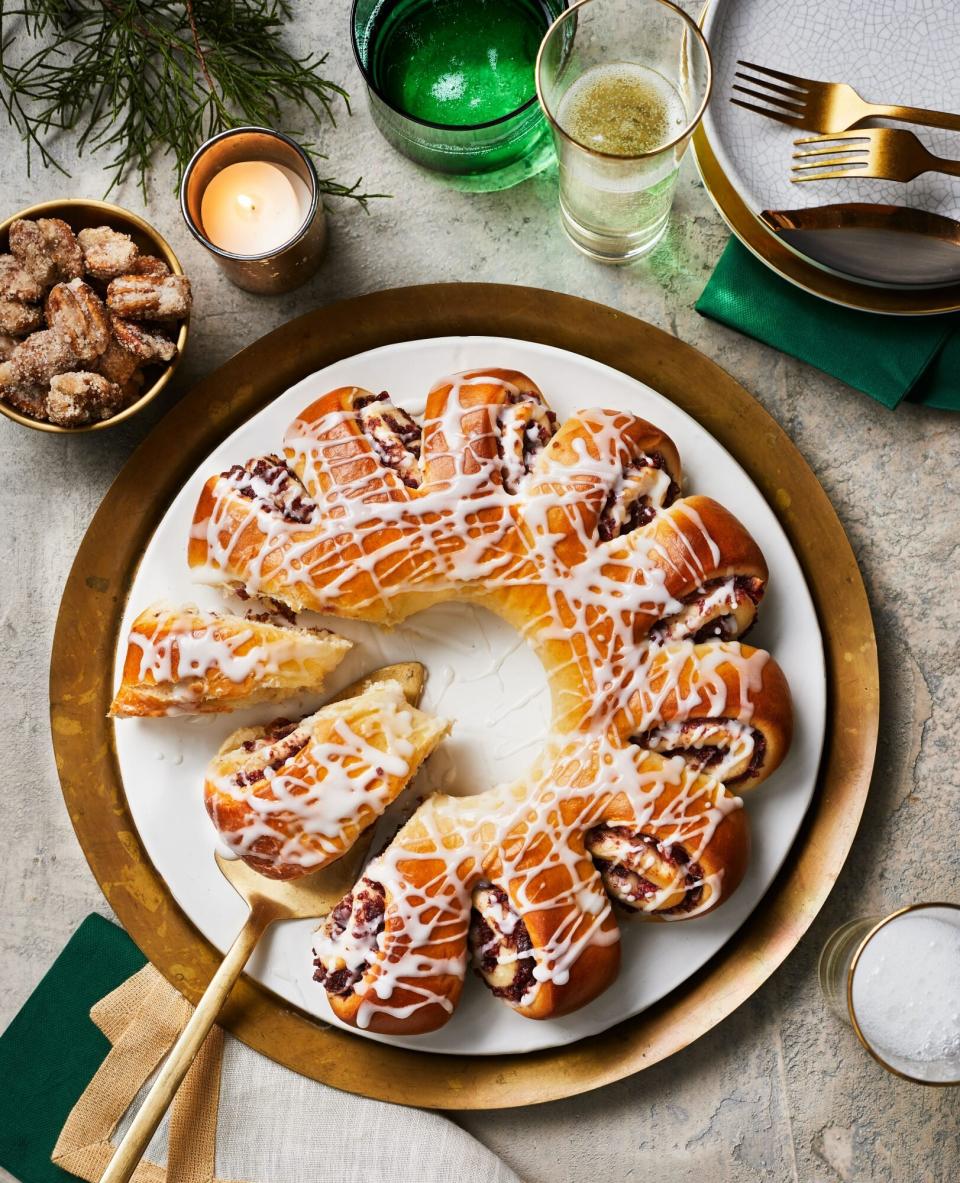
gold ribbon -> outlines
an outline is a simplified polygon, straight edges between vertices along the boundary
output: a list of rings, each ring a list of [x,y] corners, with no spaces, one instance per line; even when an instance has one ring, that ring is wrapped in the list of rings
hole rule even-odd
[[[111,1136],[138,1093],[170,1049],[193,1012],[187,1001],[149,964],[91,1008],[91,1018],[113,1046],[70,1113],[51,1156],[55,1164],[90,1183],[98,1182],[115,1149]],[[215,1179],[215,1150],[223,1039],[221,1029],[213,1026],[173,1101],[168,1130],[168,1156],[166,1167],[144,1159],[133,1174],[133,1183],[221,1183]]]

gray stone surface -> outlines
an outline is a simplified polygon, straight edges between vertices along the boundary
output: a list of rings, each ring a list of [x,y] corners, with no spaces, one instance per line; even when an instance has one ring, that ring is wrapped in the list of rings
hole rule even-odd
[[[604,1177],[651,1183],[711,1180],[891,1183],[960,1177],[960,1090],[924,1089],[892,1078],[860,1051],[850,1030],[826,1013],[815,979],[816,957],[826,936],[840,921],[922,898],[957,898],[955,721],[960,711],[957,635],[960,540],[960,419],[907,406],[893,414],[830,378],[697,316],[692,308],[728,235],[687,159],[669,236],[649,261],[629,270],[607,270],[578,256],[557,225],[555,178],[547,174],[503,194],[471,196],[451,190],[391,152],[372,127],[346,37],[348,1],[322,5],[296,4],[305,40],[331,51],[329,69],[355,94],[354,115],[319,133],[334,175],[395,195],[365,213],[344,201],[335,206],[329,255],[318,277],[298,292],[272,301],[231,288],[182,227],[168,171],[159,169],[145,213],[170,238],[194,281],[197,309],[189,353],[171,395],[154,410],[108,433],[70,439],[41,435],[0,420],[4,481],[0,543],[1,718],[6,767],[4,859],[0,863],[1,1028],[14,1014],[85,914],[107,908],[86,865],[62,805],[47,732],[47,663],[60,594],[75,550],[111,479],[165,407],[199,378],[253,339],[312,307],[385,287],[443,280],[480,280],[537,285],[605,302],[669,330],[715,359],[746,385],[788,430],[826,488],[851,538],[873,603],[881,652],[884,693],[880,751],[867,813],[849,863],[820,918],[779,973],[723,1025],[671,1060],[619,1084],[570,1101],[517,1111],[462,1114],[460,1121],[532,1183],[575,1183]],[[101,196],[105,182],[97,159],[74,162],[72,180],[46,170],[26,179],[17,138],[1,130],[0,209],[11,211],[37,200],[68,195]],[[136,211],[145,206],[129,184],[114,197]]]

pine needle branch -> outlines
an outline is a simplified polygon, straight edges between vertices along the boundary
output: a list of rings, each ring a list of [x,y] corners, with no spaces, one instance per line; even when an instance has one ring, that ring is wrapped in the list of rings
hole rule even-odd
[[[193,152],[207,138],[230,127],[245,124],[281,127],[286,112],[298,112],[302,121],[334,124],[337,104],[350,110],[347,91],[322,75],[327,54],[291,52],[284,43],[284,31],[292,16],[287,0],[15,0],[0,0],[0,106],[25,143],[28,176],[35,160],[66,173],[49,144],[56,132],[74,132],[78,153],[108,153],[109,192],[133,172],[146,198],[150,165],[156,154],[174,159],[178,182]],[[328,177],[319,183],[323,194],[353,198],[364,205],[371,196],[360,189],[362,178],[348,186]],[[325,159],[295,128],[291,133],[315,157]]]

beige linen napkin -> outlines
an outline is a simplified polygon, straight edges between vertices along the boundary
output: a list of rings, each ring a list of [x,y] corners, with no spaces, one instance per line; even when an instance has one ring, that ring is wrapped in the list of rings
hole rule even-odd
[[[458,1177],[477,1183],[521,1183],[505,1164],[452,1122],[434,1113],[394,1106],[342,1093],[280,1067],[214,1027],[134,1176],[134,1183],[404,1183],[448,1183]],[[191,1007],[149,964],[92,1008],[91,1017],[113,1046],[68,1118],[51,1157],[58,1166],[93,1183],[98,1180],[151,1082],[156,1070],[191,1014]]]

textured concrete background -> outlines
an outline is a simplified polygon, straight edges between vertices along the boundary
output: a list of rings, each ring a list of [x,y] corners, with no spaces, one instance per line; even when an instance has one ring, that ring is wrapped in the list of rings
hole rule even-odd
[[[884,688],[881,740],[873,789],[854,851],[822,915],[780,972],[719,1028],[668,1062],[598,1093],[522,1111],[463,1114],[462,1123],[532,1183],[574,1183],[603,1177],[650,1183],[775,1180],[909,1183],[960,1178],[960,1090],[923,1089],[890,1077],[860,1050],[851,1031],[826,1013],[814,976],[818,949],[837,923],[921,898],[958,898],[956,727],[960,706],[957,636],[960,541],[960,419],[907,407],[892,413],[828,377],[698,317],[692,308],[728,235],[687,159],[670,234],[650,260],[628,271],[603,269],[569,247],[557,223],[555,177],[546,174],[507,193],[477,196],[452,191],[390,151],[371,124],[346,36],[349,0],[330,0],[322,5],[297,4],[300,39],[330,51],[329,72],[355,95],[354,114],[320,135],[332,175],[395,195],[364,213],[350,203],[335,204],[328,257],[319,275],[305,288],[274,301],[247,295],[229,285],[182,227],[169,172],[159,169],[145,214],[171,239],[194,283],[197,309],[189,352],[173,391],[154,409],[108,433],[73,439],[45,436],[0,420],[5,486],[3,491],[0,726],[8,771],[4,855],[0,868],[1,1028],[14,1014],[77,925],[92,910],[108,911],[74,837],[62,803],[47,733],[47,662],[61,590],[80,539],[115,473],[161,412],[192,383],[255,338],[308,309],[379,288],[445,280],[473,280],[534,285],[592,298],[662,326],[715,359],[753,392],[790,433],[829,493],[857,553],[875,612]],[[17,138],[5,128],[0,131],[0,208],[9,213],[33,201],[69,195],[100,197],[105,186],[99,161],[73,162],[71,180],[44,170],[27,179]],[[145,207],[130,184],[113,198],[135,210]]]

